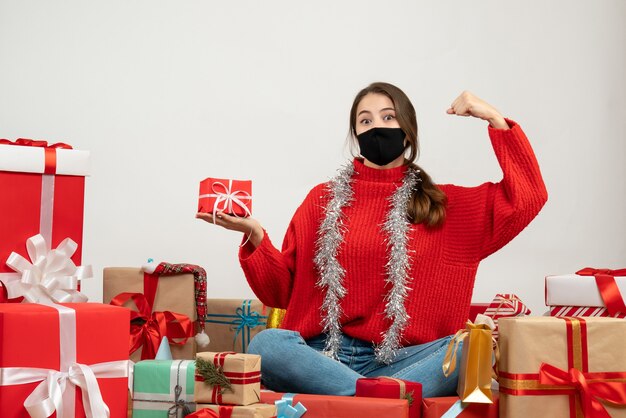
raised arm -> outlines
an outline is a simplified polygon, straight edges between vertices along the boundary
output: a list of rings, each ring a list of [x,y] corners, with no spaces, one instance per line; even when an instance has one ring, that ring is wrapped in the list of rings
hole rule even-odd
[[[469,93],[464,91],[453,103],[447,113],[465,116],[473,116],[489,121],[488,133],[496,156],[503,173],[502,181],[495,183],[489,182],[476,187],[466,187],[448,186],[447,191],[449,198],[448,238],[452,245],[448,249],[452,258],[468,258],[472,261],[478,262],[505,245],[524,229],[538,213],[547,200],[547,193],[535,155],[527,138],[520,126],[511,120],[503,118],[496,109]]]

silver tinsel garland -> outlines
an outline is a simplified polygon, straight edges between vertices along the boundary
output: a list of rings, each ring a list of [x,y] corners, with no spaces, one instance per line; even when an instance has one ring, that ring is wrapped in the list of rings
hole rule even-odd
[[[408,284],[410,280],[409,274],[411,258],[409,254],[409,240],[410,222],[407,217],[408,204],[419,180],[419,171],[409,168],[401,185],[390,197],[391,208],[382,227],[387,237],[387,246],[389,253],[389,260],[386,265],[386,282],[392,284],[391,288],[386,296],[385,317],[393,322],[383,336],[382,343],[376,347],[375,353],[378,361],[388,364],[393,360],[395,350],[401,347],[401,337],[409,318],[404,304],[409,289]]]
[[[314,263],[318,271],[319,279],[316,284],[326,291],[321,308],[322,314],[322,327],[327,336],[324,352],[327,356],[336,359],[341,343],[341,326],[340,321],[341,313],[340,300],[347,294],[342,282],[346,272],[337,259],[338,251],[344,240],[343,208],[353,202],[354,196],[351,184],[354,168],[352,164],[348,164],[339,171],[338,175],[329,182],[328,187],[330,198],[325,208],[325,216],[318,230]],[[382,227],[382,231],[386,234],[389,259],[386,265],[387,280],[392,286],[386,297],[385,316],[393,322],[384,334],[382,343],[376,347],[376,357],[378,361],[389,364],[393,359],[395,350],[401,346],[401,335],[409,319],[404,304],[408,291],[410,260],[408,243],[410,224],[406,214],[411,195],[420,180],[419,171],[409,168],[401,185],[390,197],[391,208]]]
[[[341,343],[341,328],[340,321],[341,313],[340,300],[345,296],[346,291],[342,283],[346,272],[337,259],[337,255],[343,240],[344,227],[343,222],[343,208],[351,203],[353,199],[353,191],[351,185],[351,178],[355,170],[351,163],[342,168],[336,177],[329,182],[328,187],[330,198],[325,208],[325,217],[318,230],[318,238],[316,244],[316,253],[314,259],[314,263],[318,270],[319,278],[316,285],[326,291],[321,308],[323,332],[327,334],[324,352],[327,356],[336,359]]]

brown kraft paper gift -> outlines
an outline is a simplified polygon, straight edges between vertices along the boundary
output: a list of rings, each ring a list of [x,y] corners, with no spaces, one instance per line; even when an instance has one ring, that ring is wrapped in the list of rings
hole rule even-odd
[[[196,354],[196,359],[194,399],[196,403],[204,403],[234,405],[240,405],[244,406],[260,402],[261,357],[256,355],[226,352],[219,353],[209,352],[201,352]],[[207,367],[202,367],[205,362]]]
[[[153,312],[169,311],[188,316],[191,321],[196,321],[196,312],[194,290],[194,274],[180,274],[182,275],[162,276],[159,279],[153,308]],[[144,293],[144,273],[141,268],[121,267],[106,267],[103,272],[103,303],[108,304],[115,297],[122,292]],[[170,344],[173,359],[182,359],[193,360],[196,352],[195,339],[192,337],[183,345]],[[135,362],[141,360],[141,348],[130,355],[130,359]],[[130,301],[124,305],[134,310],[136,306]]]
[[[207,299],[207,314],[205,330],[210,339],[209,345],[199,349],[203,351],[219,352],[228,351],[246,353],[248,344],[255,335],[266,328],[267,315],[265,307],[259,300],[253,299]]]
[[[626,320],[613,318],[588,318],[520,317],[520,318],[500,318],[500,363],[499,372],[500,394],[500,413],[502,417],[516,418],[541,417],[561,418],[604,417],[626,417],[626,408],[602,402],[598,394],[612,392],[609,401],[624,403],[626,399],[615,398],[617,392],[626,393],[626,351],[623,346],[626,339]],[[609,386],[617,387],[618,391],[606,390]]]

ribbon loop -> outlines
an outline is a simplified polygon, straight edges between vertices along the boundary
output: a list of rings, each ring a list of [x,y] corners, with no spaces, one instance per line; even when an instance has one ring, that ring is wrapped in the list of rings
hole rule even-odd
[[[458,347],[463,340],[465,340],[471,330],[476,329],[492,330],[496,327],[493,319],[485,315],[478,314],[475,322],[468,320],[466,323],[466,328],[458,331],[451,339],[448,345],[442,366],[442,370],[445,377],[449,376],[454,372],[456,368]],[[499,357],[499,352],[496,340],[492,336],[492,340],[497,352],[497,357]]]
[[[576,390],[580,398],[584,416],[592,418],[610,418],[610,414],[605,409],[600,400],[617,405],[626,405],[626,383],[614,381],[606,381],[590,379],[586,376],[593,374],[583,372],[575,368],[570,368],[568,372],[550,364],[542,363],[539,370],[539,381],[542,385],[553,386],[563,386],[573,388]]]
[[[615,276],[626,276],[626,268],[614,270],[608,269],[599,269],[587,267],[576,272],[577,275],[586,276],[594,276],[602,299],[610,315],[613,316],[618,313],[626,313],[626,304],[622,296],[615,280]]]
[[[166,336],[171,344],[182,345],[186,343],[189,338],[193,336],[193,328],[192,323],[189,317],[185,315],[168,311],[158,312],[152,312],[152,307],[144,294],[125,292],[119,294],[111,300],[110,304],[117,306],[123,306],[127,301],[132,299],[137,308],[137,311],[131,311],[131,327],[130,354],[143,347],[141,355],[142,360],[154,358],[163,337]]]
[[[307,411],[306,407],[299,401],[294,407],[293,402],[295,394],[288,393],[283,395],[281,399],[275,401],[275,405],[277,409],[277,414],[276,418],[299,418],[303,416]]]
[[[6,262],[9,267],[19,274],[15,277],[10,277],[5,281],[8,298],[24,297],[30,303],[54,303],[85,302],[89,299],[77,290],[79,281],[93,277],[91,266],[82,266],[78,269],[71,259],[78,246],[72,239],[66,238],[56,249],[49,251],[47,241],[39,234],[28,239],[26,243],[27,251],[30,261],[15,252],[11,253]]]

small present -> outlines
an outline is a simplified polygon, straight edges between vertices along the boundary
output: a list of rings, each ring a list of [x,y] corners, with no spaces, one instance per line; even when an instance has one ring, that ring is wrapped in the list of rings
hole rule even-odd
[[[202,322],[206,311],[206,273],[201,267],[190,264],[149,263],[140,268],[109,267],[104,269],[103,278],[103,303],[123,304],[137,311],[133,316],[131,360],[153,359],[163,336],[167,336],[171,344],[172,355],[174,359],[193,359],[196,351],[196,342],[192,337],[194,333],[192,322],[197,319]],[[139,300],[140,306],[135,306],[131,300]],[[132,296],[129,294],[144,294],[144,300],[139,296]],[[164,323],[172,324],[165,327],[158,325]]]
[[[409,418],[420,418],[421,414],[421,407],[422,387],[421,383],[402,380],[389,377],[376,377],[374,378],[361,378],[357,380],[356,387],[356,392],[355,396],[398,399],[407,399],[409,403]]]
[[[607,316],[621,317],[618,314],[626,314],[625,298],[626,292],[626,269],[615,270],[586,268],[573,274],[546,276],[545,281],[545,301],[547,306],[606,307],[608,312]]]
[[[548,417],[560,418],[581,417],[626,417],[626,351],[623,346],[626,339],[626,321],[613,318],[576,318],[529,317],[525,318],[502,318],[500,325],[500,357],[499,374],[500,396],[500,414],[509,418]]]
[[[207,178],[200,183],[198,212],[209,213],[223,212],[227,214],[239,217],[247,217],[251,216],[252,204],[252,196],[251,192],[252,182],[248,180],[237,180],[213,178]]]
[[[479,314],[475,323],[468,321],[465,329],[457,332],[450,342],[444,359],[443,372],[446,377],[454,372],[457,362],[456,355],[459,343],[463,342],[461,359],[459,369],[457,392],[463,402],[476,403],[493,403],[491,386],[494,373],[492,368],[493,360],[493,348],[494,340],[492,336],[493,322],[491,318]]]
[[[56,410],[58,416],[75,418],[94,417],[127,418],[127,405],[128,381],[131,366],[128,360],[129,309],[94,303],[74,303],[58,305],[27,304],[0,304],[0,407],[3,418],[21,418],[50,416]],[[91,414],[87,415],[86,410],[90,410]],[[24,405],[28,405],[28,412]]]
[[[339,418],[369,417],[400,418],[409,418],[409,413],[408,400],[404,399],[398,399],[342,396],[303,394],[289,394],[267,391],[261,391],[261,402],[266,403],[272,403],[284,401],[297,405],[299,403],[303,406],[306,411],[302,418],[324,418],[328,417]]]
[[[495,326],[492,331],[493,336],[497,341],[498,335],[498,319],[504,317],[513,317],[530,315],[531,311],[515,294],[497,294],[483,314],[493,319]]]
[[[259,300],[241,299],[208,299],[205,331],[210,338],[210,342],[206,349],[215,352],[230,351],[246,353],[248,344],[255,335],[266,328],[267,315],[265,306]],[[200,348],[201,352],[206,348]]]
[[[26,241],[39,233],[51,248],[58,248],[67,237],[77,245],[70,257],[75,266],[81,264],[83,230],[84,182],[89,172],[89,152],[74,150],[67,144],[49,144],[45,141],[34,141],[26,139],[19,139],[13,142],[4,139],[0,139],[0,219],[0,281],[18,280],[20,275],[4,262],[12,252],[25,255],[27,251]]]
[[[133,413],[133,418],[168,418],[172,417],[181,418],[196,410],[193,398],[194,392],[195,361],[191,360],[146,360],[135,363],[134,370]]]
[[[273,405],[261,403],[258,403],[245,406],[232,406],[208,404],[198,404],[197,407],[198,412],[196,416],[198,418],[203,418],[201,413],[202,409],[207,409],[216,413],[216,418],[271,418],[276,416],[276,407]],[[188,418],[194,418],[193,415]]]
[[[550,316],[559,317],[603,317],[626,318],[626,312],[615,312],[611,314],[606,307],[599,307],[569,306],[550,306]]]
[[[257,355],[244,354],[227,352],[218,353],[210,352],[201,352],[196,355],[195,387],[194,398],[197,403],[203,403],[237,405],[249,405],[260,402],[261,357]]]
[[[424,398],[422,404],[422,418],[438,418],[442,417],[449,418],[457,417],[462,418],[498,418],[499,414],[499,404],[498,400],[499,396],[497,392],[494,392],[493,404],[477,403],[462,403],[459,397],[444,397]]]

